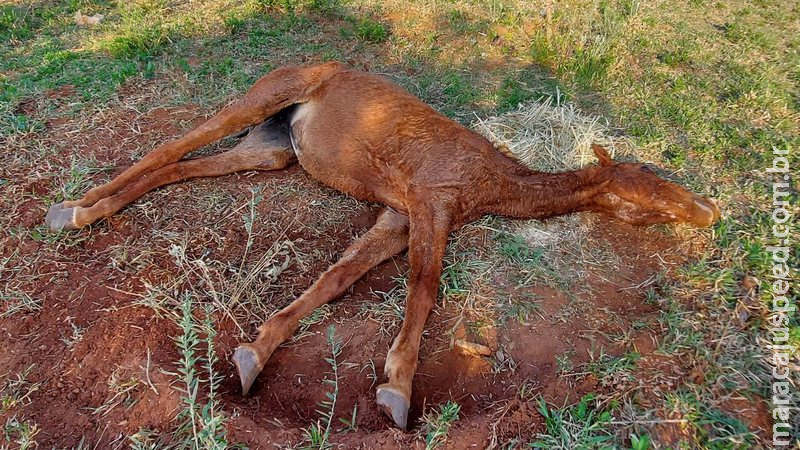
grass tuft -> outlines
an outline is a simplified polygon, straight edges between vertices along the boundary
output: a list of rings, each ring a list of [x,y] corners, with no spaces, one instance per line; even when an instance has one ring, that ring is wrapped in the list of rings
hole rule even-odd
[[[38,444],[35,439],[40,429],[34,422],[19,419],[16,415],[7,418],[6,422],[3,426],[3,438],[0,444],[5,449],[4,443],[14,444],[14,448],[18,450],[32,450],[38,448]]]
[[[389,33],[385,25],[379,22],[369,18],[363,18],[354,23],[355,36],[362,40],[373,43],[383,43],[388,37]]]
[[[439,410],[432,414],[430,412],[422,417],[424,424],[422,428],[426,450],[431,450],[442,447],[447,441],[447,436],[449,431],[458,418],[460,411],[460,404],[449,401],[439,406]]]
[[[553,450],[594,449],[612,448],[610,444],[614,438],[610,430],[610,424],[612,417],[609,411],[600,409],[595,397],[591,394],[585,396],[574,406],[561,409],[549,408],[543,398],[539,397],[538,406],[539,412],[545,420],[545,432],[537,434],[536,440],[530,443],[530,447]]]
[[[15,374],[13,378],[8,374],[2,376],[4,382],[0,391],[0,414],[4,414],[19,405],[26,405],[30,403],[32,395],[40,389],[42,383],[29,381],[28,378],[35,368],[35,365],[31,365],[19,373]]]

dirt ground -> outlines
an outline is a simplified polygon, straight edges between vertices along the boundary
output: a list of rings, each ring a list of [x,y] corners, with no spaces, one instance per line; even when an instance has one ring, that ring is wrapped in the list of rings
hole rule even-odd
[[[422,414],[451,399],[461,405],[461,413],[450,432],[446,448],[490,448],[515,438],[525,443],[544,427],[534,398],[540,393],[551,405],[566,405],[593,391],[598,394],[641,388],[640,405],[658,405],[660,389],[672,389],[700,368],[659,355],[659,308],[645,297],[653,279],[690,259],[699,243],[682,242],[665,228],[640,229],[585,214],[579,221],[589,228],[588,238],[616,255],[617,266],[597,267],[587,273],[582,291],[573,297],[546,284],[517,288],[507,275],[493,277],[495,293],[533,297],[541,307],[525,322],[510,321],[477,335],[461,321],[463,305],[453,301],[441,301],[428,321],[414,388],[410,432],[398,431],[375,406],[374,387],[381,382],[381,368],[396,329],[362,314],[365,306],[382,300],[376,293],[389,291],[406,268],[405,256],[397,257],[372,270],[335,303],[325,319],[310,326],[304,338],[276,350],[248,397],[242,397],[230,356],[241,338],[234,321],[218,316],[218,370],[223,377],[220,407],[228,417],[229,440],[264,449],[302,442],[303,430],[320,418],[316,410],[330,388],[323,381],[330,369],[325,331],[333,323],[343,343],[336,417],[349,417],[357,406],[357,430],[333,434],[332,441],[347,448],[409,448],[425,446],[418,436]],[[287,304],[342,252],[348,241],[371,226],[380,206],[358,203],[322,186],[296,167],[281,173],[249,173],[179,184],[150,194],[123,212],[91,228],[70,235],[68,244],[35,237],[48,206],[44,197],[58,188],[65,179],[25,173],[25,197],[11,212],[20,229],[19,240],[5,239],[0,254],[21,264],[13,281],[18,289],[41,301],[41,310],[0,318],[0,374],[15,374],[33,366],[27,381],[40,384],[28,403],[16,411],[39,425],[39,448],[71,448],[83,439],[101,449],[123,446],[124,438],[142,429],[171,431],[182,400],[174,385],[178,351],[173,339],[180,333],[174,322],[134,302],[152,286],[170,278],[176,270],[167,243],[189,237],[185,251],[238,265],[248,238],[234,209],[246,202],[252,185],[263,186],[265,198],[257,210],[274,229],[259,228],[251,253],[256,259],[283,230],[309,262],[294,261],[279,275],[271,300],[275,309]],[[94,158],[97,164],[114,166],[112,171],[91,175],[95,181],[114,175],[147,149],[197,123],[198,108],[188,107],[147,111],[109,110],[97,114],[98,126],[77,134],[71,119],[49,124],[36,138],[53,151],[53,159],[67,166],[75,155]],[[635,379],[602,379],[584,369],[601,347],[616,357],[634,349],[640,356]],[[452,346],[452,340],[461,337],[487,344],[495,353],[486,359],[467,355]],[[496,245],[487,229],[474,226],[460,235],[469,244],[488,249]],[[115,407],[110,380],[140,380]],[[560,370],[556,357],[567,354],[575,370]],[[665,426],[664,442],[680,440],[679,430]],[[756,411],[748,424],[755,428],[765,427],[762,411]],[[223,197],[206,210],[212,192]],[[579,312],[564,314],[571,304]],[[52,93],[68,98],[70,91]],[[523,386],[530,395],[519,395]]]

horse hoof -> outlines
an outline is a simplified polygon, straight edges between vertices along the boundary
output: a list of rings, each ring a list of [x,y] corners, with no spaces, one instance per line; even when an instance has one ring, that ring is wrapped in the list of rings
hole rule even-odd
[[[45,218],[45,223],[52,231],[71,230],[78,229],[75,219],[77,208],[75,207],[65,207],[63,203],[59,203],[51,206],[49,209]]]
[[[391,417],[398,428],[405,430],[407,426],[408,414],[410,406],[410,400],[397,389],[387,384],[378,387],[376,391],[376,400],[378,405],[384,413]]]
[[[256,352],[251,348],[244,346],[239,346],[234,353],[233,360],[240,378],[243,396],[247,395],[253,383],[263,367]]]

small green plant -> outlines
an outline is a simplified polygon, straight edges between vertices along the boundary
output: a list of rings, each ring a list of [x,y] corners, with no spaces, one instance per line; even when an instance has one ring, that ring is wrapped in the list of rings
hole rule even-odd
[[[339,11],[342,7],[342,0],[312,0],[308,3],[308,7],[312,10],[322,13],[334,13]]]
[[[578,404],[568,408],[560,409],[550,409],[543,398],[539,397],[539,411],[545,420],[545,432],[537,434],[537,440],[529,444],[533,448],[553,450],[569,450],[612,449],[613,435],[610,430],[611,412],[597,409],[598,405],[593,394],[588,394],[582,398]]]
[[[666,354],[677,354],[690,349],[697,348],[702,342],[703,336],[694,329],[688,319],[694,313],[686,310],[679,302],[668,299],[669,303],[667,309],[661,311],[659,319],[662,329],[665,329],[666,334],[659,346],[659,352]]]
[[[596,86],[606,78],[608,71],[614,60],[609,51],[600,45],[596,45],[581,49],[576,50],[571,59],[564,68],[571,74],[575,82],[584,89],[590,89]]]
[[[597,358],[590,352],[591,361],[588,368],[590,372],[601,378],[611,375],[621,371],[630,371],[636,368],[636,362],[640,359],[640,355],[635,352],[630,352],[618,357],[606,354],[602,348]]]
[[[532,248],[525,242],[524,238],[518,235],[505,232],[496,234],[495,239],[500,245],[499,252],[513,263],[520,266],[531,267],[538,265],[540,262],[544,253],[544,248]]]
[[[522,236],[508,232],[500,231],[495,234],[493,238],[499,245],[498,251],[501,257],[505,259],[512,265],[514,278],[516,278],[518,286],[529,286],[536,282],[540,282],[561,290],[566,291],[570,283],[560,272],[553,267],[553,263],[546,258],[546,247],[530,247]]]
[[[16,374],[13,378],[7,375],[3,375],[4,383],[0,389],[0,414],[6,413],[18,405],[24,405],[29,403],[32,395],[41,388],[41,383],[35,383],[28,381],[28,378],[35,368],[35,365],[31,365],[22,371]]]
[[[205,312],[206,318],[202,324],[198,324],[193,317],[193,301],[191,295],[185,294],[181,307],[182,314],[179,323],[182,334],[175,339],[181,358],[178,365],[178,372],[180,376],[182,399],[184,407],[177,416],[182,422],[175,434],[184,438],[183,446],[196,450],[220,450],[228,448],[223,415],[218,412],[219,403],[217,393],[221,379],[213,367],[217,360],[213,342],[216,332],[211,321],[211,309],[207,308]],[[205,403],[201,404],[200,391],[202,385],[208,390]],[[202,374],[197,371],[198,364],[202,367],[206,378],[202,378]],[[200,348],[203,343],[207,348],[204,356]],[[206,336],[201,338],[201,333]]]
[[[438,73],[435,82],[441,85],[441,92],[447,100],[448,105],[442,109],[447,113],[457,114],[473,105],[475,101],[479,99],[480,91],[474,87],[474,82],[470,80],[470,74],[457,70],[449,69]]]
[[[649,436],[645,435],[641,436],[637,436],[636,434],[631,434],[631,450],[649,450],[650,446],[650,440]]]
[[[754,433],[750,432],[742,421],[709,404],[706,399],[698,397],[697,393],[685,388],[668,394],[666,398],[666,407],[671,411],[671,415],[685,418],[690,432],[694,433],[700,448],[726,449],[733,448],[751,448],[749,444],[755,443],[756,437]]]
[[[557,369],[558,373],[563,374],[571,373],[574,367],[571,360],[572,352],[566,352],[556,356],[556,361]]]
[[[137,57],[144,58],[151,57],[153,53],[158,52],[168,40],[168,35],[165,29],[159,25],[150,25],[135,29],[131,29],[129,32],[115,37],[104,44],[105,49],[113,56],[121,59],[126,58]]]
[[[313,334],[313,332],[309,331],[312,326],[321,323],[329,317],[330,317],[333,311],[329,303],[317,308],[309,315],[299,321],[299,327],[295,334],[290,338],[289,343],[296,343]]]
[[[355,35],[360,39],[368,42],[377,43],[383,43],[387,38],[389,33],[385,25],[379,22],[369,18],[363,18],[355,23],[354,27]]]
[[[497,93],[497,108],[502,111],[516,108],[522,103],[534,98],[535,94],[525,83],[515,78],[506,78]]]
[[[535,301],[535,296],[528,293],[523,293],[522,298],[511,298],[506,302],[498,302],[497,309],[499,314],[498,319],[500,323],[505,324],[510,320],[514,320],[521,325],[528,323],[532,316],[537,313],[540,313],[542,309],[540,304]]]
[[[425,423],[423,427],[425,446],[426,450],[431,450],[441,447],[446,441],[448,432],[457,419],[460,412],[460,405],[455,402],[449,401],[444,404],[440,405],[438,412],[432,415],[425,415],[422,419]]]
[[[63,184],[61,190],[61,194],[55,201],[69,200],[73,199],[87,190],[93,183],[92,176],[96,174],[109,171],[113,169],[114,165],[100,165],[92,160],[80,160],[73,158],[71,165],[68,171],[68,178]]]
[[[558,53],[552,43],[547,38],[544,33],[540,32],[533,36],[530,43],[529,53],[535,63],[544,67],[551,68],[558,62]]]
[[[8,418],[3,428],[3,442],[16,444],[15,448],[19,450],[28,450],[38,448],[38,443],[34,440],[40,430],[37,424],[27,420],[21,420],[15,415]],[[4,450],[9,447],[2,446],[1,448]]]
[[[237,275],[237,286],[241,281],[241,277],[247,256],[253,245],[255,233],[253,229],[258,217],[258,212],[257,207],[263,200],[263,195],[260,187],[255,187],[250,189],[251,197],[248,204],[249,213],[242,215],[242,218],[247,235],[247,239],[244,251]]]
[[[274,10],[286,13],[293,16],[295,12],[300,6],[300,0],[261,0],[257,1],[268,10]]]
[[[469,287],[471,279],[471,273],[470,266],[474,265],[476,261],[469,261],[463,258],[449,264],[445,263],[446,267],[443,268],[440,280],[440,292],[445,301],[452,299],[464,298],[469,292]]]
[[[380,332],[383,334],[391,334],[398,328],[404,317],[405,303],[405,299],[407,295],[407,277],[393,277],[393,287],[387,291],[372,291],[371,294],[377,299],[364,302],[361,307],[360,315],[375,321],[380,324]]]
[[[341,353],[342,348],[342,344],[335,334],[335,326],[331,325],[327,330],[326,338],[332,355],[324,360],[331,366],[330,377],[325,378],[324,383],[331,387],[331,391],[326,393],[327,400],[319,402],[320,409],[316,410],[322,418],[305,430],[308,445],[303,448],[323,450],[331,448],[329,441],[332,426],[334,419],[334,415],[339,392],[339,363],[337,359]],[[350,427],[355,427],[356,411],[355,408],[350,422],[343,422]]]
[[[357,419],[358,405],[357,402],[354,406],[351,417],[346,419],[347,418],[339,418],[340,422],[346,426],[342,431],[357,431],[358,427],[357,426]]]
[[[10,39],[23,39],[29,37],[35,28],[37,28],[33,22],[35,18],[30,16],[23,5],[8,4],[0,6],[0,36],[3,40]]]
[[[658,54],[657,59],[661,62],[667,65],[672,67],[676,67],[690,63],[690,57],[688,49],[684,48],[678,48],[674,50],[668,50]]]

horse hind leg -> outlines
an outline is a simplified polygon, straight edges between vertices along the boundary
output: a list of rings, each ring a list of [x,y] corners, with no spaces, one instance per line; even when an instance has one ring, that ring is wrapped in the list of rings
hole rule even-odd
[[[278,170],[289,166],[296,160],[285,125],[275,121],[268,121],[255,127],[233,149],[210,156],[184,160],[169,164],[156,170],[128,185],[124,190],[103,199],[88,207],[72,206],[74,207],[51,208],[46,218],[46,222],[53,230],[78,229],[104,217],[108,217],[153,189],[187,179],[202,177],[214,177],[247,170]]]
[[[202,124],[181,137],[162,145],[145,155],[142,159],[107,183],[92,188],[79,199],[51,205],[44,222],[53,230],[69,228],[70,222],[75,225],[75,221],[70,219],[80,208],[87,209],[97,203],[129,189],[129,185],[137,183],[146,177],[152,177],[161,169],[176,163],[188,153],[223,138],[260,123],[295,104],[302,103],[324,81],[345,68],[339,63],[331,62],[309,67],[285,67],[274,70],[257,81],[245,95],[225,108]]]

